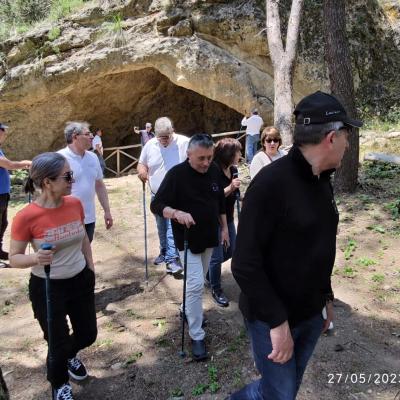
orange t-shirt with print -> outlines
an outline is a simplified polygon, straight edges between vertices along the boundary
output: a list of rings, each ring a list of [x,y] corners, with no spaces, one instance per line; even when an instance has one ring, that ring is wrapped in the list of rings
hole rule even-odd
[[[50,275],[51,279],[67,279],[76,275],[84,269],[86,262],[82,250],[82,243],[86,234],[84,226],[84,212],[81,203],[77,198],[70,196],[64,196],[61,206],[54,208],[44,208],[34,203],[28,205],[17,213],[12,223],[11,232],[11,239],[18,241],[31,242],[35,251],[37,251],[42,243],[49,243],[56,247],[50,271]],[[44,266],[32,266],[32,274],[45,279]]]

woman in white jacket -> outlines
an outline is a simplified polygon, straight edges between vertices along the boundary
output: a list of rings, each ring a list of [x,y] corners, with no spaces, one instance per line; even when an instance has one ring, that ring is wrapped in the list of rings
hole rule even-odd
[[[261,145],[262,147],[258,153],[254,157],[251,163],[250,168],[250,173],[251,179],[265,166],[287,154],[284,150],[280,150],[279,147],[281,146],[282,142],[281,136],[278,129],[272,126],[269,126],[264,129],[261,135]]]

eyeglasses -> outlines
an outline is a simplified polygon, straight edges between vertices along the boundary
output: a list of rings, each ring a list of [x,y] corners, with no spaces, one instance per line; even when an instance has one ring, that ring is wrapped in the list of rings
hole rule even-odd
[[[275,143],[279,143],[279,139],[278,139],[266,138],[268,139],[263,140],[268,143],[273,143],[271,142]]]
[[[168,139],[170,138],[172,134],[168,135],[157,135],[156,137],[159,139]]]
[[[64,179],[67,183],[72,183],[73,179],[74,179],[73,176],[73,171],[67,171],[65,174],[58,177],[56,179],[60,178]]]

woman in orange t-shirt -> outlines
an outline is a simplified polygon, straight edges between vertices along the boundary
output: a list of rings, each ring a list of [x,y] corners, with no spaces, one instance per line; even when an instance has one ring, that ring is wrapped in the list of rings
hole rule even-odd
[[[47,359],[47,378],[51,384],[53,400],[73,400],[69,376],[80,381],[87,377],[86,368],[76,356],[78,351],[92,344],[96,339],[97,331],[94,296],[95,275],[90,244],[84,226],[84,211],[79,199],[70,196],[73,180],[73,174],[67,161],[61,154],[49,152],[38,155],[33,159],[25,191],[33,194],[35,187],[41,189],[40,195],[31,203],[18,212],[13,221],[11,230],[10,263],[15,268],[32,268],[29,284],[29,294],[34,314],[43,331],[45,340],[48,341],[47,316],[44,265],[50,265],[50,274],[51,284],[50,295],[52,310],[51,320],[52,338],[51,362]],[[28,255],[24,253],[29,242],[36,252]],[[43,250],[39,247],[44,243],[52,244],[52,250]],[[69,331],[67,315],[72,327],[72,335]]]

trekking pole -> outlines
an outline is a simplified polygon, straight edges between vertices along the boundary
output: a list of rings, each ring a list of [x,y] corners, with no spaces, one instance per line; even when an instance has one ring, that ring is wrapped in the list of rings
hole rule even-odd
[[[147,228],[146,207],[146,191],[145,182],[142,182],[143,186],[142,185],[143,191],[143,205],[144,225],[144,249],[145,255],[144,253],[145,263],[145,280],[147,287],[148,285],[148,259],[147,254],[148,256],[147,241]]]
[[[236,204],[238,220],[239,220],[240,216],[241,209],[240,208],[240,191],[238,188],[235,192],[236,201],[235,199]],[[238,178],[238,172],[234,172],[232,175],[232,177],[233,179]]]
[[[183,290],[182,314],[181,327],[181,346],[180,357],[183,358],[187,355],[186,354],[184,350],[184,338],[185,332],[186,310],[186,292],[187,270],[187,264],[188,242],[188,229],[185,225],[184,230],[184,267]]]
[[[47,325],[48,333],[47,331],[48,341],[48,359],[49,369],[53,368],[52,367],[53,361],[53,343],[52,320],[52,313],[51,304],[50,289],[51,285],[50,276],[50,264],[44,266],[45,276],[46,276],[45,281],[46,302],[47,318]],[[51,250],[53,246],[48,243],[44,243],[40,246],[42,250]]]
[[[28,192],[28,204],[31,204],[32,200],[32,196],[31,192]],[[30,256],[31,250],[31,244],[29,241],[28,246],[28,253]]]

